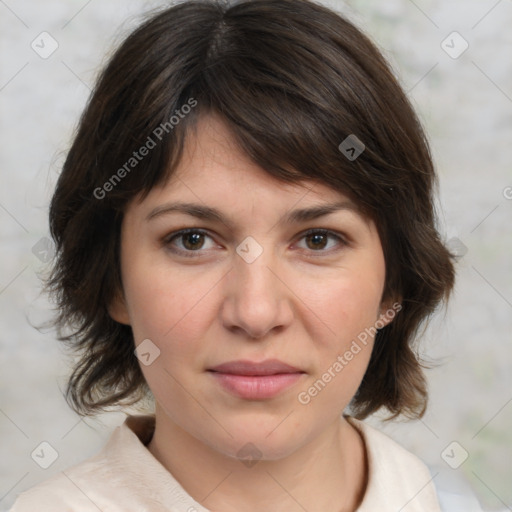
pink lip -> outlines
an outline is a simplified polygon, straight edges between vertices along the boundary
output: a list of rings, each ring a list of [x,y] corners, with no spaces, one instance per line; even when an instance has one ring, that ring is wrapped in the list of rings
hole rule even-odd
[[[300,379],[304,372],[294,367],[277,360],[267,360],[260,363],[240,360],[221,364],[208,370],[217,381],[229,392],[241,398],[253,400],[261,400],[271,398],[277,395],[292,385]]]

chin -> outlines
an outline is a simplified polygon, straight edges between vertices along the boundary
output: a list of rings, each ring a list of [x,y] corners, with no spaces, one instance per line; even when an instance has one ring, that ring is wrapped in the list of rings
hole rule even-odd
[[[202,440],[216,451],[230,458],[250,460],[279,460],[287,457],[292,454],[303,445],[307,443],[309,437],[306,430],[298,430],[296,424],[292,423],[286,426],[275,419],[257,422],[248,417],[246,420],[238,420],[230,425],[224,425],[229,434],[223,432],[223,436],[210,436]]]

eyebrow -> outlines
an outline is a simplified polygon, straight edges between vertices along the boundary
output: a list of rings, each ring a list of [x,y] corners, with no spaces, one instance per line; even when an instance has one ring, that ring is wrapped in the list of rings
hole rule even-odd
[[[234,229],[233,223],[218,209],[199,204],[193,203],[171,202],[159,206],[152,210],[145,219],[148,221],[169,214],[177,212],[186,214],[202,220],[207,220],[225,224],[230,229]],[[289,212],[279,220],[278,224],[290,224],[310,221],[339,211],[348,210],[360,215],[360,211],[354,203],[348,200],[344,200],[339,202],[328,204],[324,204],[301,209],[296,209]]]

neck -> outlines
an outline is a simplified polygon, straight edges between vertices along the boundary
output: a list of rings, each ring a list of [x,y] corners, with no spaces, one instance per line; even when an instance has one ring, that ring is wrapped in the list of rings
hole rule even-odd
[[[155,433],[147,448],[153,455],[174,477],[193,498],[211,511],[234,512],[254,512],[266,509],[276,512],[317,512],[328,510],[339,512],[354,512],[362,500],[367,483],[367,464],[364,443],[356,429],[343,417],[326,427],[314,440],[298,448],[293,454],[279,460],[259,460],[250,465],[227,456],[200,441],[174,423],[157,405]]]

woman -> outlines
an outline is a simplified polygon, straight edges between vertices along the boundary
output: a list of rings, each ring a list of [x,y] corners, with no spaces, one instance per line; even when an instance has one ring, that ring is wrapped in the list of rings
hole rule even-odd
[[[130,35],[107,64],[83,115],[51,203],[50,226],[59,253],[49,285],[61,308],[57,321],[62,339],[82,355],[69,380],[67,399],[79,414],[92,415],[108,408],[154,399],[154,415],[130,415],[101,453],[20,495],[12,511],[256,511],[426,511],[440,510],[432,475],[419,459],[360,420],[383,407],[393,416],[422,417],[428,396],[420,364],[412,348],[417,330],[450,291],[455,277],[451,256],[436,233],[433,193],[436,178],[424,133],[409,103],[378,50],[357,28],[334,12],[306,0],[254,0],[225,5],[208,1],[188,1],[161,11]]]

